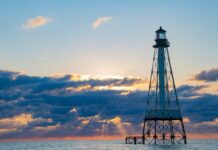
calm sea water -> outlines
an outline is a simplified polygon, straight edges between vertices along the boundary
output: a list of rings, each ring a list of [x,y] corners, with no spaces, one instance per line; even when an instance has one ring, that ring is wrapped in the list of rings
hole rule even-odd
[[[89,141],[85,140],[87,141],[58,141],[30,142],[6,142],[0,143],[0,150],[87,150],[138,150],[162,150],[160,149],[167,150],[218,150],[218,140],[189,140],[187,145],[161,145],[157,146],[153,145],[127,145],[122,141]]]

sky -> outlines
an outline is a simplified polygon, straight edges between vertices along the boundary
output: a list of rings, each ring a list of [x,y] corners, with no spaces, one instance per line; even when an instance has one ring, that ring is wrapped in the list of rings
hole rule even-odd
[[[127,134],[141,133],[141,125],[145,110],[146,99],[153,54],[154,52],[153,46],[155,37],[155,32],[161,25],[167,32],[167,37],[170,43],[169,51],[181,106],[181,110],[184,118],[188,134],[212,134],[218,137],[218,65],[217,61],[218,51],[217,47],[218,39],[218,16],[217,1],[209,0],[192,1],[188,0],[180,1],[167,0],[163,1],[159,0],[154,1],[148,0],[107,0],[45,0],[32,1],[26,0],[13,1],[3,0],[0,3],[0,114],[0,140],[4,140],[28,138],[36,138],[105,136],[123,136]]]

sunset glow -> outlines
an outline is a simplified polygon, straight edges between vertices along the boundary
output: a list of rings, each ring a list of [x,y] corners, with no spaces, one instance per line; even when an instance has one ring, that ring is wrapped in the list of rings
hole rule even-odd
[[[138,0],[134,1],[128,0],[119,1],[111,0],[106,1],[96,0],[71,0],[66,1],[44,0],[33,1],[23,0],[12,1],[2,0],[0,7],[0,101],[0,141],[64,140],[106,140],[123,139],[128,135],[141,135],[148,101],[149,81],[154,82],[156,86],[150,87],[156,89],[161,85],[158,77],[152,78],[159,70],[152,70],[152,65],[157,68],[161,66],[157,62],[151,63],[156,59],[154,56],[155,32],[161,25],[167,32],[166,36],[170,43],[169,52],[171,61],[167,64],[163,63],[168,67],[172,64],[172,71],[175,81],[176,93],[165,89],[161,92],[169,92],[167,96],[163,95],[163,100],[173,93],[178,95],[180,109],[188,139],[218,139],[218,63],[217,59],[218,53],[217,45],[218,25],[218,1],[172,1],[166,0],[148,1]],[[167,74],[166,68],[162,66],[162,76]],[[160,87],[168,87],[172,88],[175,86],[166,84]],[[166,81],[168,77],[160,81]],[[156,98],[161,95],[155,94]],[[165,56],[162,60],[166,60]]]

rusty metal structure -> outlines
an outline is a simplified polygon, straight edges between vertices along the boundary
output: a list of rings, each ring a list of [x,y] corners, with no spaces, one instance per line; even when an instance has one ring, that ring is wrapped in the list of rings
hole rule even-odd
[[[151,73],[147,101],[146,110],[143,127],[142,136],[130,136],[126,137],[126,144],[176,144],[182,143],[187,144],[187,139],[181,113],[180,111],[180,107],[176,89],[174,78],[169,55],[168,48],[170,45],[166,36],[166,31],[160,27],[156,32],[155,45],[153,45],[154,49],[154,53]]]

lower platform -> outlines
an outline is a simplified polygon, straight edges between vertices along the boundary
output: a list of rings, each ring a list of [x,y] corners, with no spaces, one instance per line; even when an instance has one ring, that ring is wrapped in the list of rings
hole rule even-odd
[[[166,145],[183,144],[187,144],[186,139],[186,137],[184,137],[176,141],[175,138],[176,137],[170,137],[170,140],[169,138],[165,139],[165,137],[161,138],[155,137],[151,138],[147,138],[142,136],[127,136],[125,139],[125,143],[128,144],[155,144]]]

